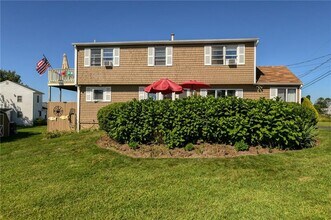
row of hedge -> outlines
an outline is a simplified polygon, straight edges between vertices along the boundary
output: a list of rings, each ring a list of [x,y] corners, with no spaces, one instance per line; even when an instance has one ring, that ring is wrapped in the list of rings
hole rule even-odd
[[[205,98],[201,97],[191,97],[186,99],[154,101],[150,99],[139,101],[135,100],[125,103],[115,103],[102,108],[98,111],[98,117],[100,128],[106,131],[110,137],[121,143],[127,143],[134,142],[146,144],[156,143],[157,144],[166,144],[169,148],[182,147],[189,143],[195,144],[199,141],[214,143],[220,143],[233,144],[239,141],[243,141],[250,145],[258,145],[270,147],[275,147],[291,149],[298,149],[314,146],[314,132],[316,128],[317,120],[313,111],[295,103],[289,103],[264,99],[255,100],[243,99],[232,97],[217,99],[210,97]]]

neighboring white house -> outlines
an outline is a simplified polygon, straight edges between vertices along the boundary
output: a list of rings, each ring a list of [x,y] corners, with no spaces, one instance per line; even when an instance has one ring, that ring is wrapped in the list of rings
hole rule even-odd
[[[42,108],[42,97],[43,93],[37,90],[31,88],[27,86],[23,85],[7,80],[0,83],[0,108],[4,109],[11,109],[7,113],[10,121],[14,122],[19,125],[32,125],[34,120],[38,118],[45,118],[44,112]]]

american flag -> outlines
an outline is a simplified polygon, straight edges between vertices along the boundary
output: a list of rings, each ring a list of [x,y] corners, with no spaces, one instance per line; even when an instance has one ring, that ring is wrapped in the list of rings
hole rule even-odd
[[[51,66],[46,57],[42,58],[37,64],[36,67],[36,71],[41,75]]]

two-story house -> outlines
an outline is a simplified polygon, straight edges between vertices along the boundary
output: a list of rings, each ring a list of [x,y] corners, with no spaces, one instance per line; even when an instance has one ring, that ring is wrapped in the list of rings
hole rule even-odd
[[[69,86],[75,85],[77,89],[77,112],[78,128],[87,128],[97,124],[97,112],[101,107],[114,102],[123,102],[135,99],[144,99],[150,96],[156,99],[169,98],[175,99],[190,95],[190,91],[185,90],[183,94],[177,95],[173,94],[166,97],[160,94],[146,94],[143,89],[148,85],[162,78],[168,78],[179,84],[188,80],[197,80],[211,85],[210,89],[201,90],[199,95],[204,96],[210,95],[215,97],[234,96],[245,98],[256,99],[261,97],[272,98],[279,96],[285,101],[294,102],[300,102],[302,82],[288,69],[284,66],[256,67],[256,55],[259,38],[229,39],[176,40],[173,34],[170,40],[152,41],[104,42],[74,43],[75,57],[74,79]]]
[[[43,93],[39,91],[24,85],[20,84],[8,80],[4,80],[6,81],[0,82],[0,109],[7,109],[7,115],[11,122],[15,122],[16,124],[26,126],[33,125],[33,121],[38,118],[45,118],[44,112],[42,108],[42,97]]]

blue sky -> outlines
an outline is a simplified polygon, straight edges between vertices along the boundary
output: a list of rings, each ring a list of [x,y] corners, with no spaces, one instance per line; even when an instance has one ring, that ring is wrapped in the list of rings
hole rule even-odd
[[[96,2],[60,1],[45,2],[37,1],[15,2],[1,1],[1,52],[0,65],[2,69],[13,70],[20,74],[24,83],[45,93],[44,100],[47,100],[48,87],[47,82],[47,73],[40,77],[35,70],[36,62],[42,58],[42,54],[46,55],[54,68],[61,66],[63,52],[68,55],[69,63],[73,68],[74,52],[72,42],[101,41],[158,40],[169,39],[170,33],[174,31],[176,39],[233,38],[256,37],[261,38],[257,51],[257,65],[286,65],[311,59],[331,53],[331,2],[114,2],[100,1]],[[311,94],[313,101],[319,97],[331,97],[331,75],[315,84],[303,90],[303,95]],[[306,73],[331,57],[327,57],[296,66],[292,66],[291,70],[298,75]],[[303,83],[307,83],[331,69],[331,61],[302,78]],[[64,101],[76,101],[75,93],[64,92]],[[57,89],[53,89],[53,101],[58,100]]]

